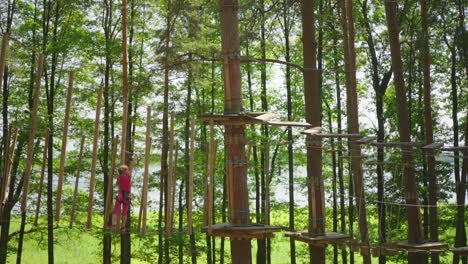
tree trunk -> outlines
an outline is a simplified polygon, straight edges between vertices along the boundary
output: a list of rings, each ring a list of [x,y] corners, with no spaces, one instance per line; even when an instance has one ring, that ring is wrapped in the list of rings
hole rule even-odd
[[[369,22],[368,13],[367,1],[364,1],[362,5],[362,12],[364,19],[364,25],[366,30],[367,36],[366,40],[368,45],[371,67],[372,84],[375,92],[377,123],[377,142],[384,142],[385,131],[384,104],[384,96],[388,86],[388,83],[392,75],[392,71],[387,71],[381,79],[379,75],[379,63],[372,33],[372,30]],[[386,243],[386,213],[384,197],[384,166],[382,165],[384,161],[384,148],[377,148],[377,160],[378,164],[376,169],[377,179],[377,198],[378,202],[377,207],[379,223],[378,232],[379,240],[379,244]],[[379,258],[379,264],[386,264],[386,256],[382,255]]]
[[[398,126],[401,142],[411,142],[409,122],[409,114],[407,105],[403,72],[403,66],[402,62],[398,31],[396,2],[384,1],[391,53],[392,67],[394,75],[394,83],[396,91],[397,114],[398,120]],[[405,202],[408,204],[418,204],[418,199],[413,158],[411,148],[406,147],[402,147],[402,163],[407,165],[403,169],[403,182],[405,194]],[[421,218],[418,206],[407,206],[408,232],[408,243],[421,243],[423,239],[423,235],[421,225]],[[427,258],[424,254],[412,253],[408,253],[408,264],[427,263]]]
[[[238,114],[242,109],[241,76],[240,68],[238,26],[238,10],[239,6],[237,0],[219,0],[221,11],[221,32],[222,52],[224,59],[224,112],[227,114]],[[229,185],[234,198],[229,200],[229,208],[232,208],[230,222],[236,224],[246,224],[250,222],[249,207],[248,203],[247,172],[246,162],[239,164],[234,164],[234,161],[245,161],[245,125],[242,124],[238,125],[226,125],[225,130],[226,142],[234,142],[227,147],[227,163],[228,179],[233,183]],[[251,240],[231,240],[231,249],[232,263],[237,264],[248,264],[252,262],[251,249]]]
[[[423,64],[424,86],[424,119],[426,139],[426,144],[432,144],[434,140],[431,103],[430,65],[431,64],[430,60],[431,60],[429,48],[428,19],[427,8],[427,4],[426,0],[421,0],[422,37],[423,47]],[[438,241],[438,234],[437,203],[437,183],[435,157],[435,152],[431,150],[426,151],[427,170],[428,174],[429,210],[430,236],[430,241]],[[438,264],[439,262],[439,255],[436,253],[431,254],[431,263]]]
[[[104,84],[103,96],[104,102],[104,117],[103,146],[102,171],[103,169],[104,186],[108,186],[113,184],[112,181],[109,185],[110,177],[113,173],[109,173],[109,164],[110,138],[110,115],[111,111],[110,102],[110,78],[112,62],[111,51],[112,31],[113,1],[105,0],[104,3],[105,10],[104,11],[103,23],[105,40],[105,61]],[[104,232],[103,239],[103,264],[111,264],[112,250],[112,245],[111,234]],[[109,196],[112,201],[113,200],[112,196],[108,194],[109,190],[105,187],[104,190],[105,204],[111,204],[107,199]],[[104,224],[111,225],[111,218],[106,215],[104,219]],[[114,148],[111,152],[115,152]]]
[[[342,19],[341,20],[344,38],[343,42],[345,59],[347,95],[347,110],[348,132],[354,134],[359,134],[358,104],[357,97],[356,66],[356,56],[354,44],[355,35],[354,32],[353,7],[352,0],[347,0],[345,5],[345,0],[340,1]],[[351,167],[354,180],[354,185],[358,215],[359,228],[361,237],[361,242],[366,252],[363,256],[363,262],[367,264],[371,264],[370,251],[368,237],[368,233],[364,187],[361,159],[361,150],[359,145],[348,142],[350,148],[351,158]]]
[[[320,91],[318,85],[318,78],[316,64],[316,52],[317,44],[315,40],[315,32],[314,1],[306,1],[301,1],[302,21],[302,32],[304,67],[303,78],[304,76],[304,88],[305,110],[306,121],[313,127],[317,127],[321,126],[321,118]],[[307,143],[307,172],[309,211],[308,231],[310,235],[323,234],[325,231],[325,214],[323,205],[324,201],[324,195],[322,173],[322,161],[321,140],[315,139],[308,135],[306,139]],[[310,263],[325,263],[325,248],[309,245]]]

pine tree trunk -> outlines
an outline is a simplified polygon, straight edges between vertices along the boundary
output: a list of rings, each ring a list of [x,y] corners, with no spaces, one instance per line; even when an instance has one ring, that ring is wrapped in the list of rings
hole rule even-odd
[[[313,127],[321,127],[321,106],[320,91],[318,85],[318,79],[316,63],[316,54],[317,44],[315,40],[315,26],[314,7],[315,1],[301,1],[302,25],[302,32],[304,67],[304,88],[305,110],[306,121]],[[321,140],[315,139],[308,135],[306,139],[307,143],[307,172],[309,211],[308,231],[310,235],[321,234],[325,233],[325,212],[323,211],[324,195],[322,173],[322,161]],[[325,248],[309,245],[310,263],[325,263]]]
[[[222,52],[224,59],[224,110],[226,114],[238,114],[242,109],[241,76],[240,68],[238,26],[238,10],[239,6],[237,0],[220,0],[221,16],[221,32]],[[230,222],[236,224],[247,224],[250,220],[248,199],[247,176],[247,165],[233,164],[234,160],[245,160],[245,125],[225,125],[226,142],[235,142],[227,146],[227,163],[228,177],[232,182],[230,186],[234,198],[229,200],[229,208],[231,208],[231,217]],[[252,262],[251,247],[251,240],[231,240],[231,255],[233,264],[248,264]]]
[[[391,1],[384,1],[391,52],[392,67],[394,74],[394,83],[396,90],[397,113],[400,138],[401,142],[411,142],[409,122],[409,115],[407,103],[403,73],[403,67],[398,32],[396,3]],[[418,198],[416,184],[414,163],[411,148],[406,147],[402,147],[402,163],[406,165],[403,170],[403,182],[405,193],[405,202],[408,204],[418,204]],[[421,216],[418,207],[414,206],[407,206],[408,232],[408,243],[421,243],[423,239],[421,220]],[[425,255],[416,253],[408,253],[408,264],[420,264],[427,263],[427,258]]]
[[[423,49],[423,64],[424,86],[424,119],[426,139],[426,144],[432,144],[434,140],[433,131],[431,100],[430,68],[431,60],[429,48],[428,19],[427,8],[427,4],[426,0],[421,0],[422,35]],[[435,157],[435,152],[429,149],[426,153],[426,157],[428,173],[429,211],[430,235],[430,241],[438,241],[438,234],[437,203],[437,183]],[[436,253],[431,254],[431,263],[438,264],[439,262],[439,255]]]
[[[104,181],[104,186],[109,186],[110,176],[113,173],[109,173],[109,164],[110,136],[110,100],[109,96],[110,90],[110,77],[112,61],[111,60],[111,42],[112,38],[111,34],[112,26],[113,5],[112,1],[105,0],[104,3],[105,8],[104,13],[104,23],[103,21],[106,46],[104,81],[104,88],[103,92],[104,102],[104,113],[103,150],[103,163],[102,165]],[[111,234],[105,232],[103,236],[103,264],[111,264],[111,255],[112,245]],[[111,225],[111,218],[106,219],[106,215],[104,219],[106,225]],[[109,197],[107,188],[104,188],[104,197]],[[104,200],[105,204],[110,204],[110,201]]]

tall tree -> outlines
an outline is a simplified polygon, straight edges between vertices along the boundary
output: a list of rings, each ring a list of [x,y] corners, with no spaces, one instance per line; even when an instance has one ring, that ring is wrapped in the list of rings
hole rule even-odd
[[[354,134],[359,134],[358,104],[357,97],[356,65],[355,38],[355,34],[353,12],[353,0],[342,0],[340,3],[342,29],[344,38],[343,41],[345,60],[346,74],[346,81],[348,132]],[[351,142],[349,144],[351,156],[351,167],[354,180],[354,186],[356,198],[356,202],[358,213],[359,228],[361,237],[361,242],[363,245],[366,252],[363,255],[363,262],[367,264],[371,264],[368,232],[366,206],[364,192],[364,187],[361,157],[361,150],[359,145]]]
[[[394,83],[396,91],[397,116],[398,120],[398,128],[401,142],[411,142],[411,136],[409,124],[409,115],[406,97],[404,77],[403,76],[403,65],[402,61],[397,20],[397,7],[396,2],[392,1],[384,1],[391,53],[392,68],[394,76]],[[418,199],[413,158],[411,147],[403,146],[401,155],[402,163],[405,164],[403,171],[403,180],[405,200],[406,204],[414,205],[418,204]],[[415,206],[407,206],[408,235],[408,243],[422,243],[423,237],[419,207]],[[408,253],[408,264],[427,263],[427,257],[421,253]]]
[[[302,27],[303,57],[304,73],[303,71],[304,85],[305,116],[308,123],[313,127],[321,127],[321,106],[320,91],[318,85],[318,78],[316,62],[316,56],[317,44],[315,38],[315,18],[314,13],[315,1],[311,1],[301,0]],[[312,235],[321,234],[325,233],[325,212],[322,211],[322,205],[324,197],[323,192],[322,165],[322,152],[319,146],[322,144],[320,139],[313,138],[308,134],[306,139],[308,147],[307,152],[307,181],[309,208],[308,232]],[[325,263],[325,248],[312,245],[309,245],[310,263]]]
[[[221,20],[221,34],[222,52],[224,59],[224,112],[227,114],[239,114],[242,108],[241,77],[239,51],[238,23],[238,11],[239,5],[237,0],[220,0]],[[233,183],[229,185],[234,198],[229,200],[229,208],[231,208],[231,217],[230,222],[236,224],[245,224],[249,223],[248,201],[247,174],[247,167],[238,165],[228,161],[241,160],[245,160],[245,125],[225,125],[225,131],[226,141],[234,143],[228,145],[227,154],[227,163],[228,178]],[[231,249],[232,263],[237,264],[246,264],[251,263],[252,259],[251,252],[251,240],[231,240]]]
[[[363,18],[363,22],[366,33],[366,40],[368,47],[368,55],[370,59],[370,63],[372,84],[375,94],[376,113],[377,121],[377,142],[384,142],[385,138],[384,97],[387,90],[388,84],[392,75],[392,70],[384,71],[382,78],[381,75],[383,63],[379,62],[372,29],[370,24],[368,12],[369,12],[368,1],[364,0],[361,5]],[[384,197],[384,168],[383,164],[384,160],[384,148],[377,148],[377,166],[376,170],[377,178],[377,200],[379,201],[378,205],[379,225],[378,231],[379,237],[379,243],[385,243],[387,235],[386,228],[386,213]],[[382,255],[379,258],[379,263],[382,264],[386,263],[386,256]]]
[[[433,129],[432,114],[431,91],[431,77],[430,73],[431,59],[429,47],[428,18],[427,0],[421,0],[422,38],[422,42],[423,56],[422,60],[423,64],[424,92],[424,119],[426,140],[426,144],[432,144],[434,140]],[[431,150],[428,150],[426,155],[429,190],[429,213],[430,235],[430,241],[438,241],[438,233],[437,202],[437,181],[435,163],[435,152]],[[439,255],[435,253],[431,255],[431,263],[439,264]]]

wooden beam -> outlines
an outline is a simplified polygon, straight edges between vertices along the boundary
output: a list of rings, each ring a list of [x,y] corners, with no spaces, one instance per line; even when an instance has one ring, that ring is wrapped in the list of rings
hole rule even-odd
[[[442,146],[441,151],[451,152],[460,151],[464,151],[468,150],[468,146],[451,146],[449,147],[443,147]]]
[[[7,50],[9,43],[9,33],[7,32],[5,32],[3,36],[0,51],[0,90],[1,90],[3,82],[3,76],[6,63],[7,54]]]
[[[6,141],[3,158],[4,158],[4,165],[3,169],[2,176],[0,195],[0,221],[2,218],[2,214],[4,203],[5,203],[4,198],[5,196],[8,183],[8,171],[10,159],[10,149],[12,133],[12,124],[9,124],[7,134]]]
[[[263,122],[270,121],[272,119],[279,117],[279,114],[273,113],[269,113],[267,112],[255,117],[254,118],[258,120],[265,121]]]
[[[6,203],[9,184],[9,180],[11,172],[16,144],[18,136],[18,128],[14,128],[11,126],[13,130],[11,136],[8,136],[8,152],[5,152],[5,156],[4,157],[5,160],[4,167],[5,165],[4,172],[2,183],[2,188],[0,192],[0,220],[2,219],[2,215],[4,204]]]
[[[36,209],[35,213],[34,224],[36,227],[38,224],[38,220],[41,202],[42,193],[44,178],[46,165],[47,163],[47,154],[49,142],[50,129],[48,127],[46,130],[44,143],[44,147],[42,160],[42,164],[40,174],[40,179],[38,193],[36,205]]]
[[[87,228],[91,228],[92,222],[92,211],[94,200],[95,178],[96,173],[97,153],[98,149],[99,129],[100,121],[101,105],[103,90],[102,84],[99,88],[98,93],[96,111],[93,144],[92,159],[91,168],[90,183],[88,201],[88,205]]]
[[[355,143],[362,144],[368,144],[376,140],[378,138],[376,137],[363,137],[363,138],[356,140]]]
[[[296,127],[310,127],[312,126],[308,123],[304,122],[284,121],[267,121],[266,123],[269,125],[275,126],[279,126]]]
[[[31,124],[28,144],[27,157],[24,177],[23,188],[22,200],[21,205],[21,209],[22,213],[25,213],[27,208],[27,197],[29,190],[29,185],[31,174],[33,162],[34,150],[34,142],[37,124],[37,116],[39,104],[40,88],[44,62],[44,55],[40,55],[38,63],[38,68],[36,74],[35,84],[35,88],[33,100],[33,106],[31,116]]]
[[[194,163],[195,149],[195,119],[193,118],[191,119],[190,140],[190,147],[189,168],[188,183],[187,211],[188,234],[191,235],[193,234],[193,186],[194,184],[193,179],[194,173],[194,169],[195,161]]]
[[[422,146],[423,143],[419,142],[375,142],[371,144],[379,148],[390,147],[415,147]]]
[[[214,137],[213,126],[210,126],[210,155],[208,181],[208,234],[211,235],[212,233],[213,218],[213,214],[214,190],[214,177],[216,165],[217,144],[217,140],[214,140]]]
[[[64,175],[64,171],[66,156],[66,151],[68,135],[68,131],[70,118],[71,103],[74,77],[74,74],[71,70],[69,73],[69,80],[67,92],[65,113],[63,133],[62,138],[62,142],[60,156],[60,165],[58,181],[57,187],[56,208],[56,213],[55,218],[56,222],[59,222],[61,213],[61,203],[63,183]]]
[[[429,144],[422,147],[423,150],[433,150],[440,149],[445,144],[441,143],[434,142],[434,143]]]

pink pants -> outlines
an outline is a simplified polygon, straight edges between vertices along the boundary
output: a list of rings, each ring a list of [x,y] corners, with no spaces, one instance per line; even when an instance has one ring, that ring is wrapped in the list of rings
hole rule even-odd
[[[130,200],[127,194],[127,197],[124,197],[124,193],[121,191],[120,190],[116,198],[116,201],[113,212],[114,215],[118,215],[123,203],[122,216],[126,217],[128,211]]]

